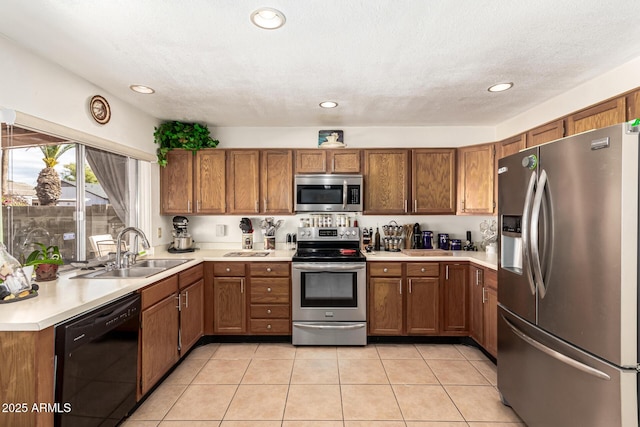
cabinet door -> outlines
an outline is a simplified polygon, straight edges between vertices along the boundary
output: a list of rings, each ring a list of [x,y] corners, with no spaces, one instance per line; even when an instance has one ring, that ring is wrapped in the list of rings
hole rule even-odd
[[[441,267],[445,269],[443,273],[444,279],[442,293],[443,316],[442,329],[445,332],[467,332],[469,328],[468,311],[468,299],[467,280],[468,272],[467,265],[446,263]]]
[[[228,168],[227,181],[227,212],[233,214],[250,214],[259,212],[259,150],[232,150],[227,153],[228,158],[227,161]]]
[[[626,96],[626,120],[629,121],[640,117],[640,89],[631,93]]]
[[[412,204],[411,208],[414,213],[423,214],[455,214],[455,149],[413,149],[412,154]]]
[[[498,324],[497,319],[498,314],[497,309],[498,304],[497,293],[494,289],[488,287],[484,287],[485,292],[484,295],[485,299],[484,322],[484,347],[489,353],[495,357],[497,357],[498,348],[497,347],[498,340],[497,331]]]
[[[494,186],[495,174],[494,167],[495,147],[493,144],[482,144],[458,149],[458,214],[493,214],[495,210],[495,190]]]
[[[594,129],[602,128],[624,122],[626,117],[625,112],[625,97],[619,98],[604,102],[571,115],[567,119],[567,135],[572,135]]]
[[[246,306],[245,279],[236,277],[214,277],[214,293],[213,297],[214,305],[214,333],[229,334],[242,334],[246,332]]]
[[[289,214],[293,212],[293,191],[292,150],[261,150],[261,173],[260,173],[262,205],[262,212],[266,214]]]
[[[364,185],[365,190],[364,201],[364,210],[366,214],[402,214],[407,213],[408,203],[408,183],[409,175],[408,150],[365,150],[365,162]]]
[[[478,343],[484,346],[483,322],[484,310],[483,287],[484,289],[484,269],[473,265],[469,267],[470,315],[470,336]]]
[[[317,150],[296,150],[295,155],[295,174],[303,174],[326,173],[327,171],[326,151],[315,149]]]
[[[408,278],[407,283],[407,314],[406,312],[407,326],[406,330],[408,334],[437,334],[439,330],[439,278]]]
[[[506,139],[497,143],[497,158],[503,158],[516,153],[521,150],[526,148],[526,135],[525,133]]]
[[[199,214],[220,214],[225,213],[226,203],[225,197],[226,193],[226,154],[224,150],[214,149],[205,149],[197,152],[195,159],[195,184],[194,188],[195,202],[195,212]]]
[[[141,395],[145,394],[179,359],[178,348],[178,337],[179,313],[177,307],[178,294],[172,294],[146,310],[142,311],[141,318],[140,340],[141,378]]]
[[[161,197],[161,214],[190,214],[194,212],[193,201],[193,152],[184,150],[172,150],[167,153],[167,167],[160,167]]]
[[[201,279],[189,286],[180,293],[181,302],[180,321],[180,337],[181,347],[180,345],[181,354],[185,354],[199,339],[203,335],[204,331],[204,280]]]
[[[336,173],[338,174],[343,173],[347,174],[352,173],[356,174],[361,173],[361,150],[332,150],[327,153],[327,161],[329,165],[331,173]]]
[[[403,335],[403,308],[402,281],[401,277],[391,278],[383,278],[373,277],[369,279],[369,317],[368,321],[369,325],[369,333],[372,335]]]
[[[564,118],[556,121],[543,125],[528,131],[526,142],[527,147],[532,147],[561,138],[565,136],[565,129]]]

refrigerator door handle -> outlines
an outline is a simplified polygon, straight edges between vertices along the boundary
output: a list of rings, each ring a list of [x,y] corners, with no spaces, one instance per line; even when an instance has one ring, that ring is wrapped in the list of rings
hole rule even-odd
[[[534,197],[534,191],[537,180],[537,175],[535,170],[531,175],[526,193],[522,218],[522,235],[521,233],[523,247],[524,269],[526,273],[527,280],[529,284],[532,296],[536,293],[535,285],[532,273],[531,259],[529,241],[529,223],[531,215],[532,200]]]
[[[542,202],[547,182],[547,175],[545,170],[541,171],[537,191],[535,195],[531,217],[530,236],[531,260],[533,267],[534,278],[535,284],[540,294],[541,299],[545,297],[547,290],[543,279],[542,272],[538,239],[539,221]]]
[[[500,315],[506,324],[516,336],[543,353],[553,358],[574,368],[591,375],[603,380],[611,380],[610,376],[603,372],[571,358],[555,350],[554,350],[532,338],[519,329],[503,315]]]

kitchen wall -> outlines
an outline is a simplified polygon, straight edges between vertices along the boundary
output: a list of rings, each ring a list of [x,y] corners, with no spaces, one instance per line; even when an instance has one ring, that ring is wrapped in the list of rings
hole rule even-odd
[[[485,220],[492,220],[496,217],[484,216],[423,215],[367,216],[351,214],[351,219],[357,219],[360,227],[372,227],[375,233],[376,227],[380,227],[381,236],[383,235],[382,226],[394,220],[398,225],[419,223],[422,230],[432,230],[435,236],[439,233],[449,233],[451,238],[458,238],[465,241],[467,229],[472,232],[472,240],[479,243],[482,239],[480,232],[480,223]],[[239,226],[242,216],[189,216],[189,231],[199,247],[208,248],[209,244],[228,249],[241,249],[241,231]],[[275,220],[282,220],[284,224],[276,231],[276,248],[280,249],[285,247],[286,233],[296,233],[301,217],[309,218],[309,214],[299,214],[292,216],[274,216]],[[253,224],[255,248],[262,249],[264,236],[259,224],[266,216],[248,216]],[[216,225],[225,225],[225,236],[216,235]],[[167,231],[169,237],[171,229],[163,230],[163,234]],[[171,242],[170,237],[166,244]]]

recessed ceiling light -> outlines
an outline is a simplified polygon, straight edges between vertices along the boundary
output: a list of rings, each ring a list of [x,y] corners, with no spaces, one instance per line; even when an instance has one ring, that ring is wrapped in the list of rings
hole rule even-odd
[[[319,104],[320,107],[325,108],[334,108],[338,106],[338,103],[333,101],[324,101]]]
[[[253,23],[257,26],[264,29],[276,29],[281,27],[285,24],[286,20],[285,16],[281,11],[271,8],[264,7],[256,10],[252,13],[250,18]]]
[[[154,89],[150,87],[142,85],[129,85],[130,89],[138,93],[145,94],[151,94],[156,93]]]
[[[489,93],[490,92],[499,92],[507,90],[513,87],[514,84],[511,82],[507,82],[509,83],[500,83],[492,86],[488,88]]]

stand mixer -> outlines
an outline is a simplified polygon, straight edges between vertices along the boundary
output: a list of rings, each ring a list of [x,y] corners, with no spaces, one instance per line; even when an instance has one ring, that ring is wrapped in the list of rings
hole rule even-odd
[[[183,216],[175,216],[173,219],[173,224],[174,230],[171,232],[174,238],[172,244],[168,247],[168,252],[173,253],[193,252],[195,249],[193,246],[193,240],[187,229],[188,219]]]

